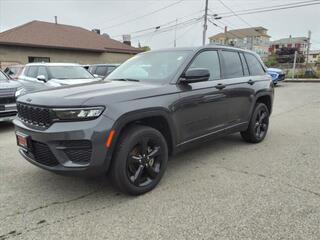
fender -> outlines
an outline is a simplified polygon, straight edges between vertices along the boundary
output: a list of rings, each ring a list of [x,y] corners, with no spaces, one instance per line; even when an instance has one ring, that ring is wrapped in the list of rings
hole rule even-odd
[[[273,98],[274,92],[272,87],[272,90],[268,89],[262,89],[257,92],[254,97],[254,102],[253,100],[254,104],[251,107],[250,112],[250,116],[251,116],[255,105],[258,99],[261,97],[267,96],[270,97],[271,103],[271,108],[270,113],[271,115],[273,104]]]
[[[141,110],[132,111],[124,114],[117,119],[114,124],[112,128],[116,131],[115,137],[111,144],[110,149],[111,154],[113,152],[121,134],[125,126],[126,126],[132,122],[137,121],[144,118],[151,117],[163,117],[166,121],[168,124],[170,131],[170,136],[172,140],[171,148],[174,152],[176,144],[176,134],[175,129],[170,113],[167,109],[160,107],[154,107],[156,108],[139,109]]]

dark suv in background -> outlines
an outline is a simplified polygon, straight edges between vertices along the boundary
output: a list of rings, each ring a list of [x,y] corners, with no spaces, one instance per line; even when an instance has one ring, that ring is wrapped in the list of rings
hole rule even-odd
[[[253,143],[261,142],[267,133],[273,100],[273,85],[260,58],[254,53],[239,49],[212,45],[199,48],[187,48],[152,51],[136,55],[113,71],[104,81],[78,86],[61,87],[50,91],[43,91],[18,97],[18,118],[14,120],[18,144],[23,157],[37,166],[58,173],[84,173],[89,174],[108,173],[115,186],[124,192],[131,194],[141,194],[151,190],[158,184],[166,169],[168,156],[174,154],[199,142],[240,131],[245,141]]]
[[[104,78],[105,77],[106,77],[120,65],[121,64],[93,64],[95,65],[91,65],[88,70],[93,74],[98,77]]]

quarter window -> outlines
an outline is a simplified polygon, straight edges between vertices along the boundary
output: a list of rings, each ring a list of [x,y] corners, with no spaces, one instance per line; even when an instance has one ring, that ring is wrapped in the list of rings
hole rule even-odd
[[[215,80],[220,79],[220,66],[219,59],[217,51],[204,51],[206,52],[201,52],[194,60],[190,66],[189,69],[200,68],[204,68],[209,70],[210,74],[210,80]]]
[[[255,56],[251,54],[245,53],[245,57],[247,61],[250,73],[250,75],[255,76],[260,75],[264,75],[265,73],[265,71],[262,66],[260,62]]]
[[[224,64],[223,73],[224,78],[232,78],[243,77],[243,71],[241,61],[238,52],[230,51],[222,51],[221,53]]]

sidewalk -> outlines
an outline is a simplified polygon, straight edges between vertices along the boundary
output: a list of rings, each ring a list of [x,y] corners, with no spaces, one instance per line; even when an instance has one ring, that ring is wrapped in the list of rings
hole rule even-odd
[[[308,82],[308,83],[312,82],[316,83],[320,83],[320,79],[319,78],[317,79],[308,79],[298,78],[294,79],[288,78],[283,81],[284,82]]]

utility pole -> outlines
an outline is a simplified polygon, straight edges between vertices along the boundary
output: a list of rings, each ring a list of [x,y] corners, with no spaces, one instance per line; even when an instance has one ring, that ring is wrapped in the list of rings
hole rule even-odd
[[[297,51],[295,51],[294,58],[294,60],[292,72],[292,79],[296,78],[295,77],[296,62],[297,60]]]
[[[176,48],[176,43],[177,31],[177,27],[178,19],[176,19],[176,22],[174,36],[174,48]]]
[[[308,34],[307,50],[306,63],[306,68],[308,68],[309,55],[310,49],[311,36],[311,32],[309,29]]]
[[[205,45],[206,41],[207,24],[208,10],[208,0],[204,0],[206,1],[205,8],[204,22],[203,29],[203,39],[202,44]]]

